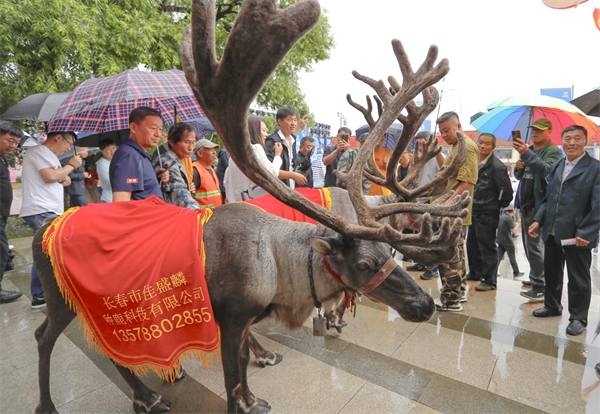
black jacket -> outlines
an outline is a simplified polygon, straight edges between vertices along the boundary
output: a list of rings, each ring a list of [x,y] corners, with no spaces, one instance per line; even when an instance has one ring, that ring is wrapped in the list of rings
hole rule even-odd
[[[293,170],[295,166],[295,162],[294,157],[290,160],[288,149],[288,143],[281,139],[281,138],[278,132],[267,137],[265,143],[267,150],[266,154],[270,162],[272,162],[275,156],[274,145],[275,142],[282,143],[283,149],[281,156],[282,160],[282,165],[280,169],[286,171],[290,171],[290,162]],[[292,154],[296,153],[295,147],[296,147],[295,137],[292,135],[293,140],[292,145]],[[290,186],[289,179],[281,179],[286,185]]]
[[[513,193],[510,179],[508,173],[507,168],[496,156],[492,154],[485,165],[479,171],[478,180],[474,188],[473,213],[491,213],[500,214],[500,209],[509,205],[513,198]]]
[[[585,154],[562,183],[561,182],[565,164],[565,158],[552,165],[549,172],[546,197],[536,215],[534,220],[539,222],[542,227],[541,236],[545,242],[554,227],[554,239],[557,244],[560,240],[580,237],[590,242],[587,246],[577,249],[592,249],[598,245],[598,236],[600,229],[600,162]]]
[[[312,166],[310,158],[305,157],[298,151],[295,157],[295,171],[305,175],[307,179],[307,183],[303,185],[296,185],[295,187],[299,188],[300,187],[313,188],[313,177]]]
[[[4,155],[0,154],[0,216],[6,221],[10,214],[10,210],[13,198],[13,194],[12,187],[10,180],[10,172],[8,168],[8,161]]]

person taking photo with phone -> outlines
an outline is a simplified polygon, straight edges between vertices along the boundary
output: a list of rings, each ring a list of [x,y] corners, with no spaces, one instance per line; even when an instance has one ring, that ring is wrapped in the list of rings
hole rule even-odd
[[[346,127],[341,127],[338,131],[335,141],[334,146],[325,146],[322,163],[326,166],[326,170],[324,187],[335,187],[337,179],[333,173],[333,171],[337,169],[339,161],[345,151],[350,148],[349,140],[351,135],[351,130]]]
[[[520,158],[515,167],[515,177],[520,181],[515,198],[515,208],[519,208],[522,219],[522,233],[524,249],[530,266],[529,281],[522,281],[523,286],[527,288],[532,287],[530,291],[522,291],[520,295],[535,303],[544,301],[545,280],[544,275],[544,245],[542,239],[531,237],[527,230],[531,225],[546,195],[546,178],[550,166],[562,158],[562,152],[556,145],[551,142],[552,124],[548,119],[540,118],[528,127],[531,131],[531,140],[533,144],[529,147],[520,137],[520,131],[516,131],[513,135],[513,147],[520,153]]]

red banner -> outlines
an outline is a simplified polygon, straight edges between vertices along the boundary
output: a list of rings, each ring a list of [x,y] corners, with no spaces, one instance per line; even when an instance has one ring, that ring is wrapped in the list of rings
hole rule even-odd
[[[269,194],[258,198],[241,202],[253,206],[264,211],[292,221],[316,224],[316,221],[300,212],[285,204]],[[314,203],[331,211],[331,196],[328,188],[317,189],[303,188],[299,188],[295,190]]]
[[[88,344],[139,375],[152,370],[163,378],[172,379],[180,369],[180,357],[185,354],[193,355],[206,365],[219,356],[219,330],[214,318],[204,275],[204,251],[202,226],[213,213],[207,209],[195,211],[169,205],[154,196],[146,200],[103,204],[90,204],[86,207],[71,209],[55,220],[44,234],[43,249],[51,258],[57,282],[66,300],[84,324]]]

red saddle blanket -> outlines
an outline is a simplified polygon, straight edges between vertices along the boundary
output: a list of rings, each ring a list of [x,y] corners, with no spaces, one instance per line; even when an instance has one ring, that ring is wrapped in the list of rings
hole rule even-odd
[[[90,204],[86,207],[70,209],[54,221],[43,236],[43,251],[50,256],[58,285],[65,299],[83,323],[89,345],[137,374],[145,374],[151,369],[164,378],[173,379],[180,369],[180,360],[183,355],[194,355],[206,365],[219,356],[219,330],[214,318],[204,274],[203,224],[211,217],[213,211],[206,209],[195,211],[166,204],[154,196],[146,200],[105,204]]]
[[[316,224],[316,221],[291,207],[281,202],[270,194],[254,199],[241,202],[250,205],[264,211],[292,221]],[[328,188],[317,189],[303,188],[299,188],[295,190],[314,203],[326,208],[331,211],[331,196]]]

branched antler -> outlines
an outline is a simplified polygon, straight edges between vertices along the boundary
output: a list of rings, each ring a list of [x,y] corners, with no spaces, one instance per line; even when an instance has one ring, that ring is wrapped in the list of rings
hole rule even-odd
[[[433,235],[430,215],[424,215],[421,234],[405,235],[376,220],[391,214],[423,208],[411,203],[397,203],[370,210],[362,193],[361,180],[368,160],[379,139],[407,105],[422,91],[429,88],[449,71],[447,60],[443,59],[437,66],[433,66],[437,56],[437,48],[432,46],[423,65],[414,73],[399,40],[394,40],[392,44],[404,78],[400,88],[396,81],[389,90],[382,81],[376,81],[353,71],[355,77],[372,86],[378,94],[375,98],[380,116],[373,126],[370,135],[347,178],[349,194],[357,214],[358,224],[309,201],[297,192],[293,191],[261,166],[252,150],[247,122],[249,106],[274,70],[294,44],[319,20],[320,8],[316,0],[303,0],[284,9],[279,9],[276,0],[246,0],[241,7],[220,61],[216,57],[215,34],[215,2],[210,0],[194,0],[192,7],[192,25],[186,29],[180,45],[180,54],[186,76],[198,101],[211,121],[232,158],[247,177],[281,201],[347,237],[386,242],[409,255],[414,255],[415,249],[427,249],[438,252],[437,261],[441,260],[453,249],[448,249],[454,242],[462,222],[459,217],[451,227],[449,219],[445,219],[437,236]],[[469,197],[463,196],[449,206],[430,206],[430,213],[448,216],[462,216]],[[372,104],[368,98],[368,112],[372,112]],[[356,104],[357,109],[363,108]]]

